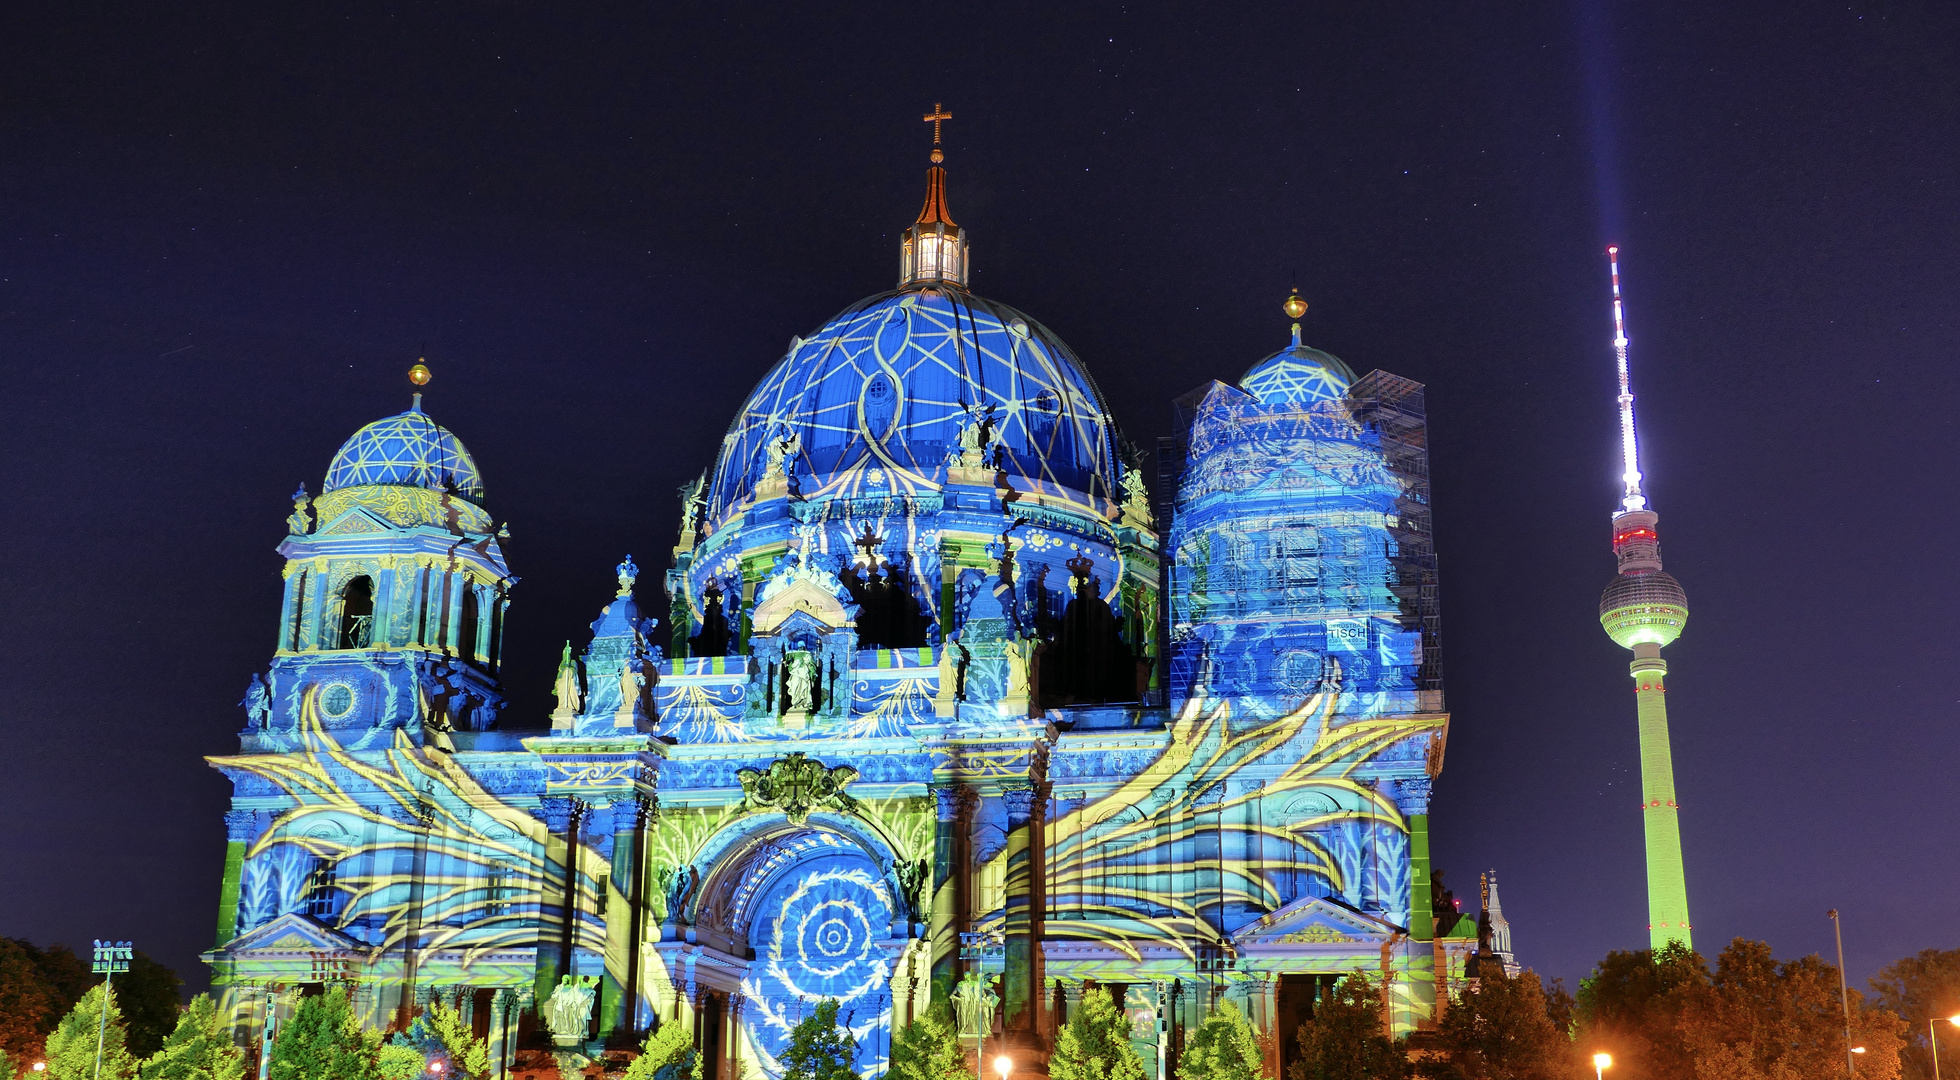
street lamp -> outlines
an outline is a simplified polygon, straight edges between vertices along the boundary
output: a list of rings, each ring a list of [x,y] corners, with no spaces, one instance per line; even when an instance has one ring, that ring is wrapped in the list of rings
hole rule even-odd
[[[32,1071],[38,1074],[40,1073],[44,1073],[46,1069],[46,1062],[35,1062],[32,1067]]]
[[[1827,916],[1833,922],[1840,980],[1841,1003],[1843,1012],[1845,1045],[1847,1050],[1847,1077],[1855,1077],[1854,1054],[1861,1052],[1860,1048],[1854,1048],[1851,1044],[1851,1021],[1848,1002],[1848,992],[1843,959],[1841,927],[1839,912],[1834,908],[1827,911]]]
[[[1929,1017],[1929,1044],[1932,1056],[1933,1068],[1933,1080],[1940,1080],[1936,1023],[1934,1018]],[[1960,1028],[1960,1013],[1947,1018],[1948,1022]],[[37,1069],[41,1067],[37,1064]]]
[[[1002,1055],[997,1057],[994,1063],[995,1069],[1001,1078],[1001,1080],[1007,1080],[1012,1070],[1012,1061],[1008,1056]]]
[[[440,1059],[429,1062],[428,1071],[433,1076],[440,1077],[444,1070],[444,1064]]]
[[[1609,1053],[1600,1052],[1593,1055],[1592,1059],[1596,1072],[1596,1080],[1603,1080],[1603,1070],[1613,1064]]]

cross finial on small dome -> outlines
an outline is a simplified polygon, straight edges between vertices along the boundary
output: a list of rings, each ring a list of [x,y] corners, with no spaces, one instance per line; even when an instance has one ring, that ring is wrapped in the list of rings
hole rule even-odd
[[[934,109],[922,117],[923,121],[932,123],[934,132],[933,147],[930,156],[931,161],[936,164],[943,161],[943,153],[940,148],[942,122],[952,118],[950,112],[945,111],[942,103],[935,102]]]

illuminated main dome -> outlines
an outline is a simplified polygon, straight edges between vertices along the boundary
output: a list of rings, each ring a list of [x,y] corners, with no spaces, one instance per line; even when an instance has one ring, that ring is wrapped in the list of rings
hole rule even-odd
[[[1099,390],[1070,350],[1045,327],[1012,308],[950,288],[900,290],[871,297],[847,308],[806,339],[799,339],[753,391],[731,424],[709,485],[709,513],[716,518],[749,498],[785,439],[795,438],[787,459],[801,498],[898,493],[935,489],[942,483],[949,454],[957,452],[961,432],[986,416],[999,440],[1001,469],[1036,490],[1069,491],[1117,499],[1119,467],[1116,430]]]
[[[1297,324],[1292,344],[1255,364],[1240,380],[1240,386],[1264,405],[1301,405],[1343,397],[1354,380],[1353,371],[1333,354],[1301,344]]]
[[[477,503],[484,495],[480,472],[458,437],[422,412],[418,393],[409,411],[367,424],[347,440],[335,455],[327,471],[322,495],[344,488],[369,485],[400,485],[449,492]]]

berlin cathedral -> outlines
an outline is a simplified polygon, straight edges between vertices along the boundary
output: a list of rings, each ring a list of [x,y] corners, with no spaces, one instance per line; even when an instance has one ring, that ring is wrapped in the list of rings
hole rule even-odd
[[[1034,317],[969,292],[970,239],[949,213],[943,156],[933,151],[924,207],[900,241],[898,282],[796,339],[749,393],[706,471],[687,488],[670,566],[652,573],[625,559],[584,640],[565,647],[548,716],[507,710],[500,677],[514,578],[471,454],[421,403],[358,429],[332,457],[317,495],[299,491],[282,544],[284,590],[270,666],[250,680],[238,753],[208,759],[233,785],[216,944],[205,956],[245,1041],[267,1032],[301,995],[342,984],[371,1028],[399,1027],[431,1000],[459,1007],[491,1045],[491,1074],[503,1080],[521,1047],[631,1048],[660,1025],[687,1024],[714,1080],[775,1080],[791,1027],[830,998],[856,1037],[860,1075],[883,1074],[893,1035],[939,1000],[977,986],[970,1030],[1036,1074],[1085,986],[1110,991],[1153,1080],[1169,1080],[1184,1038],[1219,999],[1232,999],[1267,1033],[1272,1074],[1293,1054],[1292,1032],[1342,975],[1360,970],[1386,986],[1385,1028],[1398,1036],[1430,1026],[1478,946],[1475,920],[1433,908],[1427,809],[1446,743],[1422,385],[1292,340],[1230,381],[1208,381],[1174,402],[1175,430],[1147,457],[1123,437],[1085,363]]]

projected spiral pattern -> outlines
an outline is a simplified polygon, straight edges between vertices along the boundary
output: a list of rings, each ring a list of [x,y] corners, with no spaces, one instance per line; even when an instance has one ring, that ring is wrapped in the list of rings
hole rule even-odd
[[[748,1025],[758,1061],[771,1076],[781,1075],[776,1059],[786,1045],[790,1029],[824,999],[836,999],[859,1043],[859,1071],[882,1067],[871,1048],[884,1045],[883,1029],[890,1027],[889,968],[884,950],[877,944],[889,936],[892,903],[882,876],[863,856],[827,856],[800,864],[771,887],[756,908],[758,916],[750,932],[757,959],[742,987],[754,1022]]]

